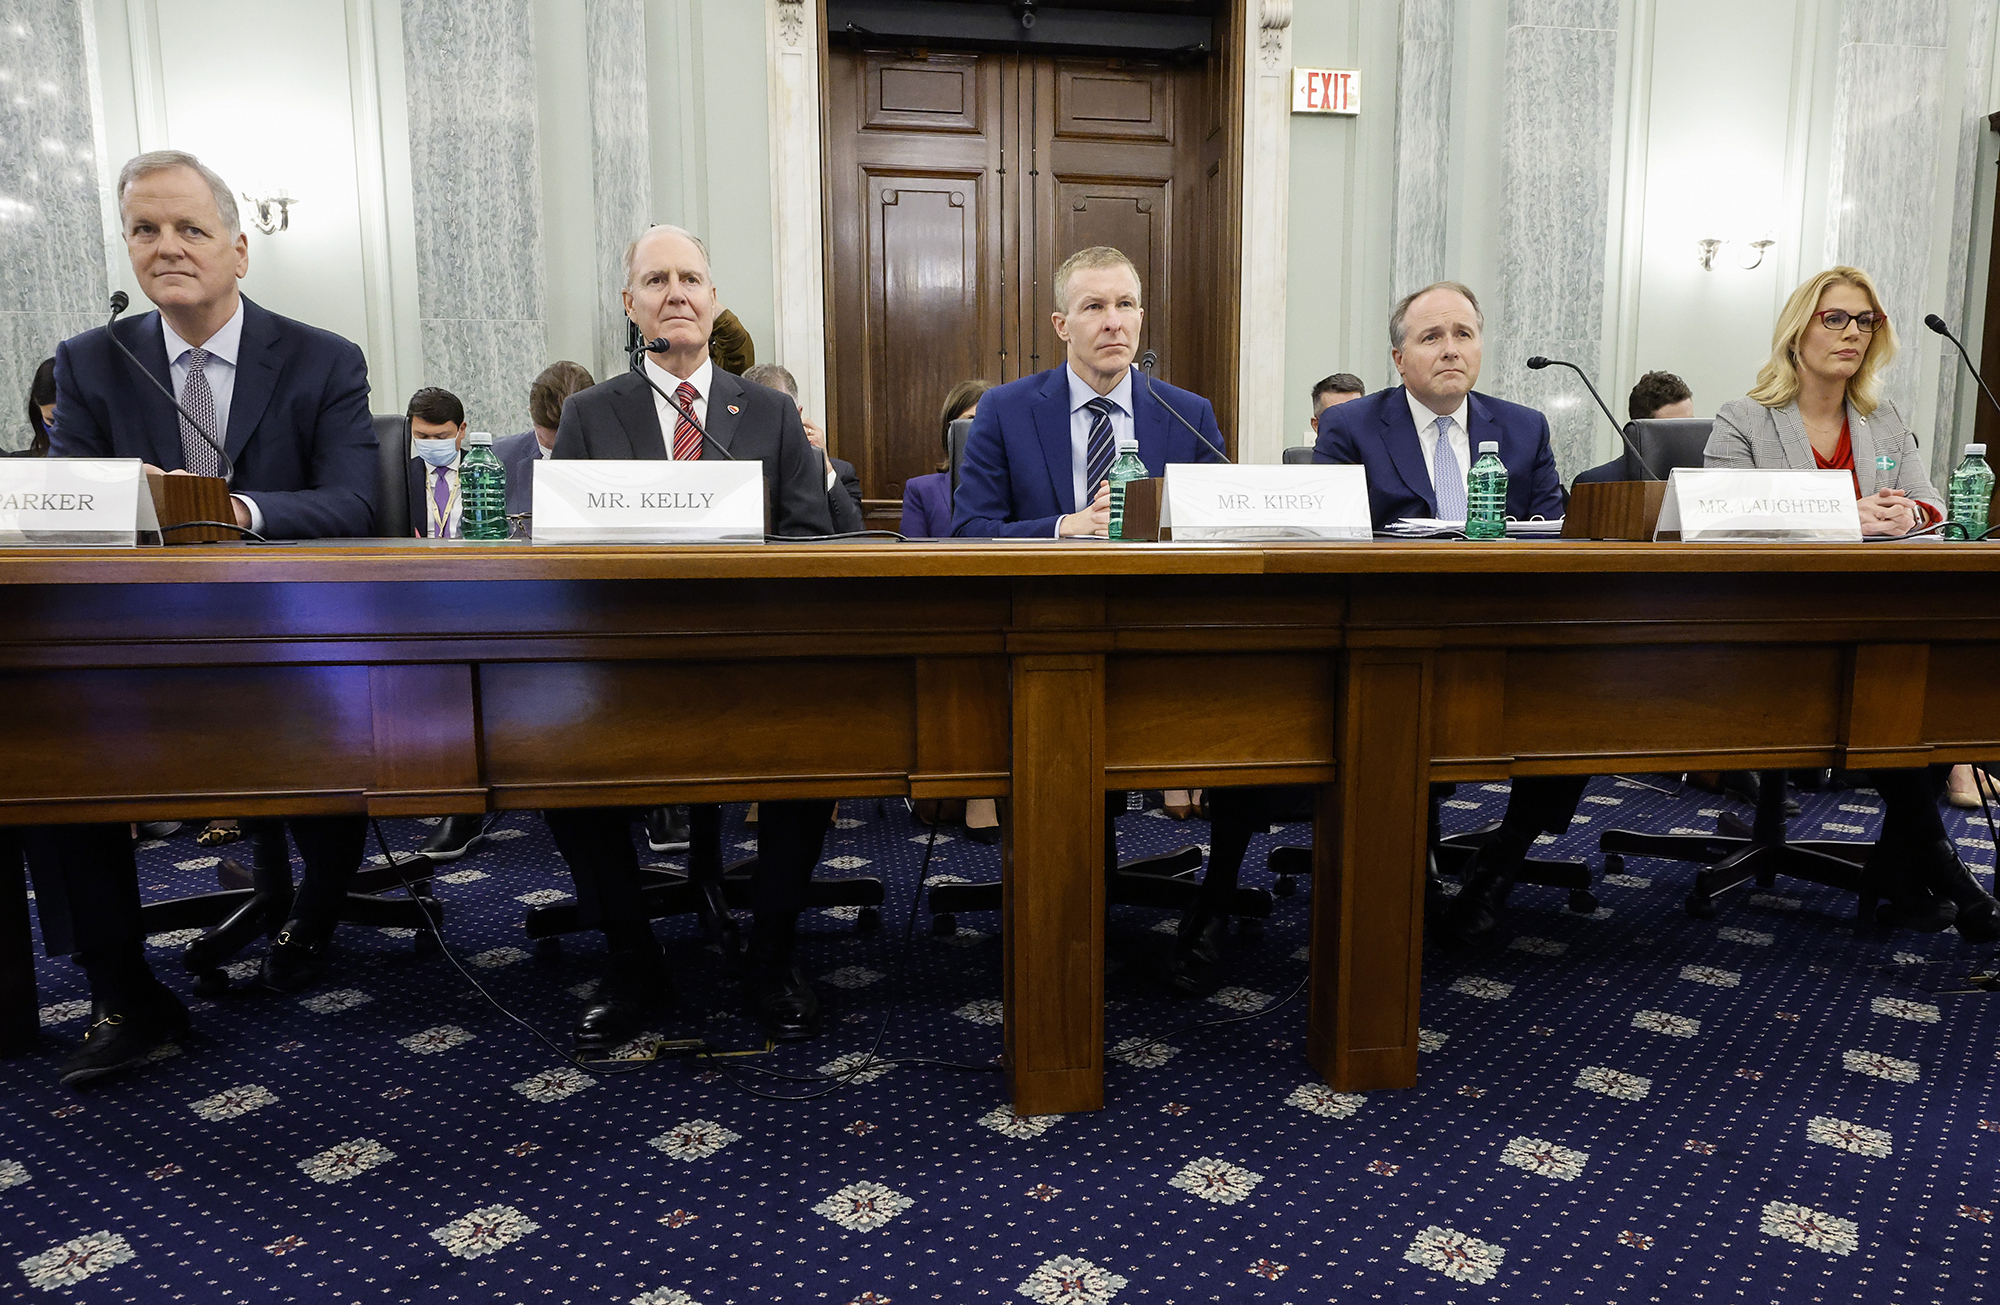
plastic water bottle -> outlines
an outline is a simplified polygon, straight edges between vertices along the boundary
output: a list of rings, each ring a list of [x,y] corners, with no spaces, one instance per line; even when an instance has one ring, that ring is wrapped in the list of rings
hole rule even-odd
[[[1466,487],[1467,503],[1466,535],[1475,540],[1502,538],[1506,532],[1505,514],[1509,475],[1498,455],[1497,441],[1482,441],[1478,446],[1478,455],[1468,474]]]
[[[469,448],[460,465],[461,517],[460,537],[469,540],[504,540],[510,536],[506,510],[506,475],[504,467],[492,450],[493,436],[486,432],[472,432],[468,438]]]
[[[1985,458],[1986,446],[1981,443],[1968,443],[1965,447],[1965,458],[1953,472],[1948,483],[1949,519],[1964,526],[1969,539],[1978,539],[1989,527],[1989,507],[1996,477]]]
[[[1126,483],[1133,480],[1147,479],[1149,472],[1138,454],[1138,445],[1135,437],[1120,440],[1118,447],[1118,455],[1108,470],[1107,479],[1110,488],[1108,537],[1114,540],[1123,539],[1123,508]]]

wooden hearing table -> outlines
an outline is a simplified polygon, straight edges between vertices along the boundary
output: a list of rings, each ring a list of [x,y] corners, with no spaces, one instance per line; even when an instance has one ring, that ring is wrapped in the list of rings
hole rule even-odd
[[[1004,797],[1006,1051],[1015,1108],[1026,1115],[1092,1109],[1103,1103],[1103,789],[1283,783],[1318,787],[1308,1061],[1342,1091],[1410,1086],[1416,1079],[1427,785],[1513,775],[1765,767],[1900,766],[2000,757],[2000,544],[1676,545],[1564,542],[1181,545],[962,541],[657,548],[358,541],[348,544],[0,552],[0,824],[357,812],[400,816],[569,806],[834,796]]]

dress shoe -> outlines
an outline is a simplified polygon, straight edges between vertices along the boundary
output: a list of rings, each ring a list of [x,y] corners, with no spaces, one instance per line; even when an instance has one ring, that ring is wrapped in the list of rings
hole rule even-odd
[[[797,915],[765,912],[758,915],[753,927],[750,946],[749,995],[750,1012],[773,1041],[800,1041],[817,1035],[820,1002],[797,968],[793,956]]]
[[[1953,900],[1933,890],[1932,852],[1878,841],[1862,867],[1858,889],[1864,901],[1880,901],[1875,912],[1876,923],[1888,928],[1901,928],[1924,933],[1936,933],[1951,928],[1957,921],[1958,907]]]
[[[670,1012],[675,1004],[674,990],[662,954],[656,949],[624,949],[611,952],[606,978],[579,1014],[572,1034],[578,1051],[589,1053],[606,1053],[636,1036],[649,1017]]]
[[[144,1064],[156,1049],[185,1035],[191,1026],[186,1008],[173,992],[149,976],[130,993],[93,1000],[90,1026],[82,1046],[61,1066],[60,1081],[66,1086],[76,1087],[95,1079]]]
[[[1477,850],[1462,872],[1464,887],[1451,901],[1446,914],[1447,934],[1460,943],[1473,944],[1488,938],[1496,928],[1515,884],[1522,859],[1521,855],[1512,855],[1488,845]]]
[[[1186,995],[1198,995],[1205,990],[1222,958],[1222,944],[1227,924],[1226,917],[1213,914],[1198,906],[1188,910],[1181,920],[1176,944],[1167,966],[1169,982],[1179,992]]]
[[[1195,805],[1188,790],[1166,790],[1163,795],[1163,810],[1173,819],[1185,822],[1193,813]]]
[[[181,821],[159,821],[157,822],[141,822],[136,827],[138,835],[145,839],[165,839],[171,836],[181,828]]]
[[[998,823],[988,825],[965,825],[965,833],[970,840],[986,846],[993,846],[999,844],[1001,837],[1001,829]]]
[[[1946,796],[1954,808],[1982,810],[1982,794],[1987,803],[2000,803],[2000,785],[1990,774],[1978,767],[1966,764],[1952,766],[1947,783]]]
[[[648,845],[653,852],[682,852],[688,849],[691,837],[688,812],[685,805],[655,807],[647,812],[645,822]]]
[[[1948,900],[1957,907],[1955,926],[1964,942],[1982,944],[2000,940],[2000,902],[1980,887],[1948,841],[1932,843],[1925,854],[1927,883],[1935,894]]]
[[[485,838],[485,815],[461,814],[442,817],[428,839],[420,847],[419,854],[435,864],[442,864],[457,860],[471,851]]]
[[[240,828],[234,821],[212,821],[195,836],[197,845],[204,848],[212,848],[226,845],[238,841],[243,837]]]
[[[260,979],[265,986],[280,992],[296,992],[312,986],[322,978],[332,956],[333,925],[313,928],[296,919],[287,922],[269,948],[260,968]]]

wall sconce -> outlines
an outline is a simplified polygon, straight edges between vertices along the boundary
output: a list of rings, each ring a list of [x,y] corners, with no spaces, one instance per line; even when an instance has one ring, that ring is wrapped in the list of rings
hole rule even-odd
[[[268,195],[255,195],[243,191],[240,196],[251,205],[253,212],[253,225],[263,234],[272,235],[289,229],[289,208],[299,201],[282,188]]]
[[[1699,264],[1703,271],[1713,271],[1716,257],[1726,244],[1736,244],[1741,251],[1736,260],[1737,266],[1746,271],[1758,269],[1763,262],[1766,252],[1776,242],[1770,239],[1761,239],[1750,241],[1728,241],[1718,238],[1703,238],[1697,242]]]

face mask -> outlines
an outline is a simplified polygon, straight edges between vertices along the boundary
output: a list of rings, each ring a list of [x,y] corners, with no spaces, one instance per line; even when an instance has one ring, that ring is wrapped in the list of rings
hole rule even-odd
[[[432,467],[442,468],[451,466],[456,462],[458,455],[457,439],[449,438],[435,439],[413,438],[412,442],[418,456]]]

